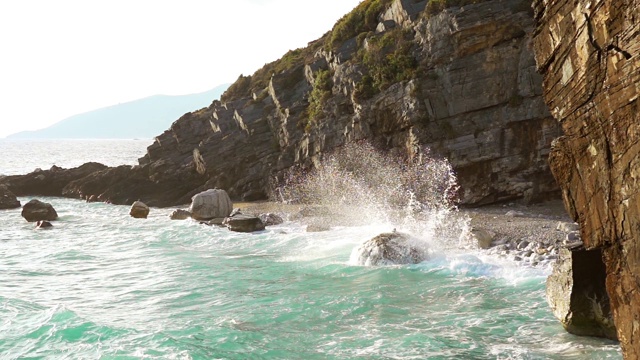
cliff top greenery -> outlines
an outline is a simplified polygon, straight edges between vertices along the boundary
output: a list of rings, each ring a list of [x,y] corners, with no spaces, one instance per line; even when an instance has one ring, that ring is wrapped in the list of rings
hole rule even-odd
[[[258,92],[267,86],[272,75],[289,71],[312,61],[314,55],[319,49],[335,50],[347,40],[355,37],[361,33],[365,33],[375,30],[378,22],[378,16],[390,5],[393,0],[364,0],[356,8],[337,21],[333,28],[319,39],[310,43],[307,47],[289,51],[280,59],[266,64],[252,75],[241,75],[220,98],[224,102],[231,101],[251,96],[253,92]]]
[[[387,10],[394,0],[364,0],[351,11],[336,22],[332,29],[317,40],[309,43],[307,47],[289,51],[282,58],[266,64],[252,75],[241,75],[220,98],[224,103],[244,98],[251,97],[253,93],[258,93],[267,87],[272,75],[291,71],[312,62],[315,54],[318,50],[335,51],[347,40],[357,38],[359,47],[361,47],[364,38],[370,39],[369,45],[373,45],[371,53],[365,55],[360,48],[356,61],[361,61],[370,72],[363,81],[360,91],[362,98],[366,98],[383,89],[393,82],[407,80],[416,75],[415,69],[417,65],[409,54],[409,43],[404,35],[397,32],[379,37],[373,35],[378,23],[380,14]],[[433,16],[448,7],[468,5],[488,0],[430,0],[425,9],[423,16]]]

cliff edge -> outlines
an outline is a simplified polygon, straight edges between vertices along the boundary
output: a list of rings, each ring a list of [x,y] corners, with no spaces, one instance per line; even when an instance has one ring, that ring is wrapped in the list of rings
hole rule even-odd
[[[606,285],[617,330],[625,358],[634,359],[640,358],[640,129],[639,96],[640,90],[640,0],[599,0],[557,1],[538,0],[534,2],[536,25],[534,42],[537,65],[544,77],[543,87],[545,99],[553,115],[562,125],[564,136],[554,142],[550,160],[552,170],[561,187],[565,207],[573,218],[580,223],[582,239],[588,249],[601,249],[603,262],[606,266]]]
[[[137,166],[105,169],[65,185],[61,195],[124,204],[140,199],[150,206],[167,206],[188,203],[191,196],[209,188],[225,188],[233,198],[248,201],[267,198],[272,182],[279,182],[291,167],[311,168],[319,163],[326,154],[348,142],[364,140],[406,159],[421,159],[428,151],[431,156],[446,157],[452,164],[461,187],[461,204],[478,205],[522,199],[531,202],[557,196],[559,191],[547,163],[551,141],[560,135],[560,126],[551,116],[542,97],[542,78],[536,71],[532,45],[533,15],[529,0],[452,1],[366,0],[337,22],[331,31],[302,49],[293,50],[249,76],[242,76],[211,106],[184,115],[157,137]]]

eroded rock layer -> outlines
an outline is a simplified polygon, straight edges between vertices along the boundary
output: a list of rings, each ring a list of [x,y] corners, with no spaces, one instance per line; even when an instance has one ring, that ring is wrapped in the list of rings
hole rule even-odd
[[[553,115],[561,124],[565,135],[554,143],[550,161],[553,172],[561,187],[565,205],[571,216],[580,223],[582,239],[588,249],[601,248],[607,272],[606,282],[617,331],[625,357],[632,359],[640,358],[640,145],[640,113],[637,99],[640,89],[640,0],[607,0],[549,1],[539,0],[534,3],[537,24],[534,40],[537,65],[544,76],[544,95]]]

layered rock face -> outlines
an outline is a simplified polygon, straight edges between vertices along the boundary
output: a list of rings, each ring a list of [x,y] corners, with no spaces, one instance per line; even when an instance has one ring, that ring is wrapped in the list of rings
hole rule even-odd
[[[264,67],[251,76],[241,76],[219,100],[208,107],[184,115],[155,140],[137,166],[104,169],[64,185],[63,195],[129,205],[138,198],[151,206],[169,206],[188,203],[193,195],[211,188],[225,189],[232,198],[248,201],[267,198],[271,181],[278,182],[293,165],[308,169],[319,163],[324,155],[347,142],[365,140],[408,159],[423,159],[426,152],[449,159],[461,185],[461,204],[476,205],[516,199],[534,201],[558,195],[558,188],[550,173],[547,163],[551,140],[560,135],[560,127],[550,115],[542,98],[541,78],[536,71],[531,42],[533,27],[532,11],[528,0],[496,0],[435,10],[425,1],[403,0],[367,0],[338,22],[332,31],[306,48],[289,52],[281,59]]]
[[[463,189],[462,202],[468,204],[479,204],[526,197],[530,200],[547,196],[558,190],[547,167],[547,155],[552,139],[560,134],[558,125],[550,116],[541,97],[541,79],[535,70],[530,34],[534,29],[528,1],[510,0],[489,2],[448,9],[430,18],[422,13],[426,2],[396,1],[380,15],[376,33],[366,34],[347,40],[335,51],[320,47],[310,58],[272,76],[266,87],[254,89],[246,96],[235,96],[225,102],[215,101],[210,107],[184,116],[158,137],[139,164],[149,169],[149,177],[160,183],[177,172],[198,180],[201,189],[217,187],[228,190],[231,197],[252,200],[266,197],[270,178],[297,164],[312,166],[326,153],[348,141],[365,139],[409,157],[419,157],[424,146],[449,159],[457,172]],[[410,55],[416,62],[419,74],[412,80],[395,82],[377,94],[363,99],[357,91],[368,73],[357,52],[386,33],[400,30],[407,36]],[[322,72],[329,73],[330,86],[315,118],[309,116],[310,96]]]
[[[537,25],[534,40],[537,65],[544,76],[544,96],[554,116],[562,125],[565,135],[554,143],[550,161],[553,172],[561,187],[565,205],[571,216],[580,223],[582,239],[588,249],[601,249],[606,267],[606,283],[617,332],[625,357],[632,359],[640,358],[640,239],[640,120],[638,100],[640,89],[640,0],[609,0],[547,1],[541,0],[534,3]]]

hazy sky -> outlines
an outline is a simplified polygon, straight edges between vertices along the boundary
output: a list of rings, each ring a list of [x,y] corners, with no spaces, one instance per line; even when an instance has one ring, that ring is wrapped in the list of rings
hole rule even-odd
[[[108,0],[21,0],[0,2],[0,138],[19,131],[44,128],[71,115],[156,94],[178,95],[204,91],[224,83],[233,82],[241,73],[249,75],[266,63],[275,60],[289,50],[304,46],[329,30],[338,19],[356,6],[361,0],[326,0],[321,2],[293,0]]]

